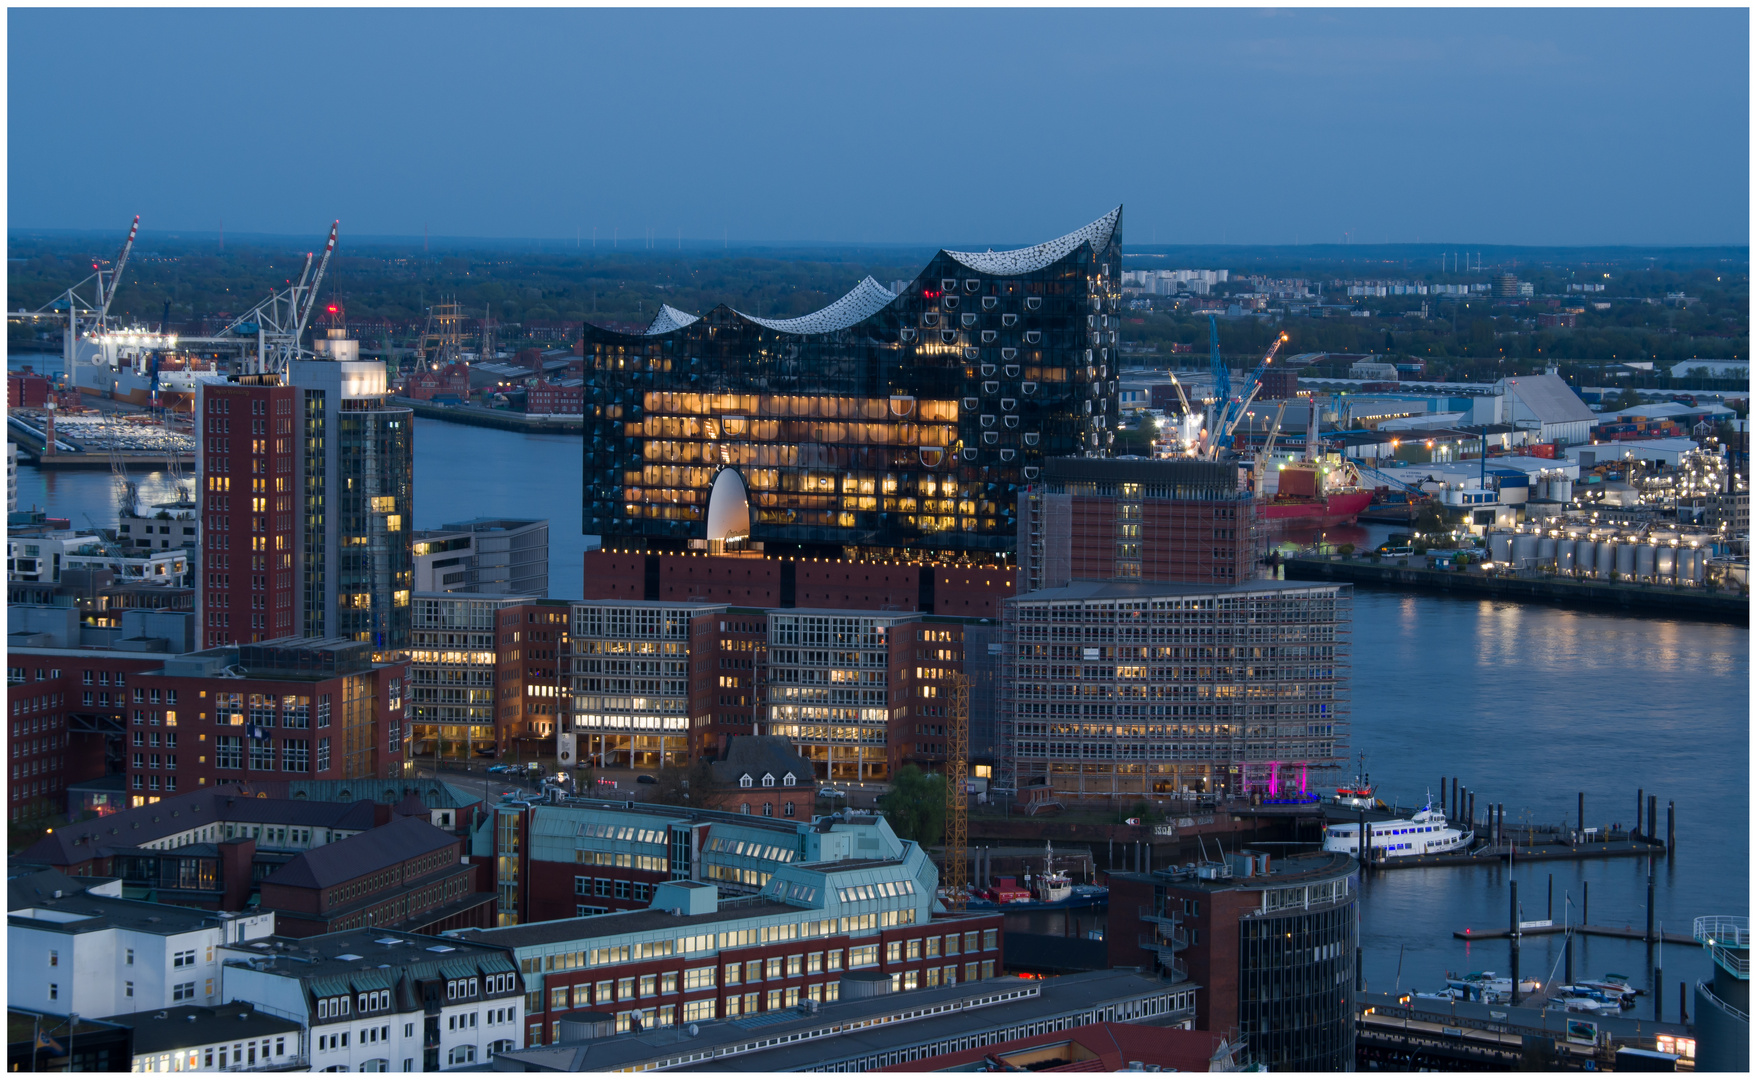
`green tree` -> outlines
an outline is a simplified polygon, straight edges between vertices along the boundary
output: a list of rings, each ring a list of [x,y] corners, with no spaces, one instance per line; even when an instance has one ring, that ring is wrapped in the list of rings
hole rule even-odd
[[[661,769],[655,776],[657,783],[647,801],[659,804],[681,806],[699,804],[705,792],[711,789],[713,782],[710,764],[703,759],[699,759],[687,768],[669,766]]]
[[[879,801],[879,807],[899,837],[916,841],[925,847],[938,844],[942,837],[945,821],[945,781],[942,775],[924,773],[915,765],[904,765],[892,778],[890,788]]]

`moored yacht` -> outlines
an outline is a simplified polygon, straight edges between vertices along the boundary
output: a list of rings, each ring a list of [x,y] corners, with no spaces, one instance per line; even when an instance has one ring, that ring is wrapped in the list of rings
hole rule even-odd
[[[1433,809],[1431,801],[1410,818],[1366,823],[1370,836],[1371,858],[1380,859],[1437,854],[1467,850],[1475,834],[1449,825],[1444,813]],[[1337,824],[1326,829],[1323,850],[1362,857],[1359,824]]]

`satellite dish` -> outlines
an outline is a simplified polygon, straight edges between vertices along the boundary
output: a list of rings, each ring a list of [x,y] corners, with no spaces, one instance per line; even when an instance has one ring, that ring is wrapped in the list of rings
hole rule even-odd
[[[695,1023],[689,1024],[687,1029],[688,1035],[693,1038],[699,1035],[699,1026]]]

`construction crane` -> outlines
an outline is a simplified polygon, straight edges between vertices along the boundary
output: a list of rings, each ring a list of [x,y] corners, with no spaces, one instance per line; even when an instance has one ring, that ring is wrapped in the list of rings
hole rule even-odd
[[[969,684],[966,675],[953,676],[947,731],[947,763],[945,779],[946,814],[942,885],[947,912],[960,913],[966,909],[969,881],[967,867],[968,831]]]
[[[1211,457],[1217,457],[1220,451],[1230,446],[1234,432],[1261,388],[1262,376],[1283,343],[1288,340],[1288,335],[1282,332],[1274,341],[1252,375],[1249,384],[1249,389],[1241,401],[1223,401],[1215,432],[1209,448]]]
[[[1231,395],[1230,370],[1221,356],[1216,317],[1210,312],[1210,358],[1211,372],[1214,384],[1213,392],[1215,400],[1223,405]]]

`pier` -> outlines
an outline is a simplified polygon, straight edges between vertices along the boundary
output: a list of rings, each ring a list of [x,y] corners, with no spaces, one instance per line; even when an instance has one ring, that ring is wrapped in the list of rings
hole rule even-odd
[[[1517,933],[1519,937],[1570,933],[1585,936],[1596,936],[1638,941],[1648,941],[1644,930],[1626,926],[1622,928],[1601,925],[1581,924],[1566,926],[1547,920],[1541,921],[1550,925],[1522,924]],[[1508,940],[1514,936],[1512,929],[1485,929],[1467,928],[1452,933],[1454,938],[1467,941]],[[1668,932],[1655,934],[1663,943],[1687,946],[1701,946],[1692,935]]]
[[[1473,571],[1436,570],[1417,564],[1420,557],[1394,558],[1379,562],[1357,559],[1297,557],[1283,561],[1286,579],[1308,581],[1348,581],[1360,584],[1597,608],[1614,607],[1629,613],[1638,612],[1714,620],[1749,625],[1749,601],[1746,596],[1697,588],[1681,588],[1628,584],[1554,576],[1520,577],[1491,576]]]

